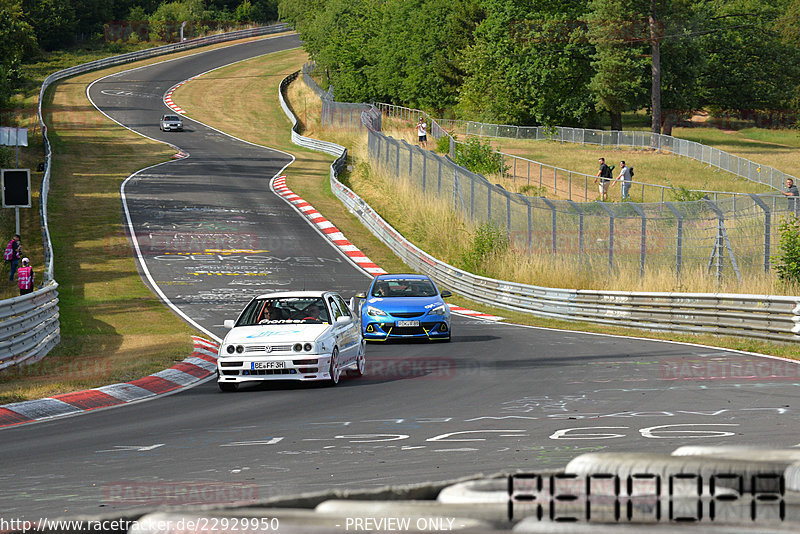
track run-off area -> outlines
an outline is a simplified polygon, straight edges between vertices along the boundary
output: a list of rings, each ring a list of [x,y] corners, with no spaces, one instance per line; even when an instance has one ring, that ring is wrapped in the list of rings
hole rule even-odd
[[[177,393],[110,409],[0,430],[0,495],[5,516],[32,519],[182,503],[180,492],[210,488],[217,492],[206,504],[261,500],[274,496],[327,489],[363,489],[488,473],[557,468],[584,452],[607,451],[669,452],[682,445],[755,445],[786,448],[800,444],[797,432],[800,385],[796,364],[778,359],[701,346],[529,327],[464,317],[453,317],[453,343],[369,345],[367,376],[343,380],[336,388],[287,383],[245,388],[234,394],[220,393],[214,380]],[[185,132],[160,132],[158,118],[169,111],[162,98],[176,84],[221,66],[300,46],[297,36],[287,35],[228,46],[106,76],[101,71],[86,92],[95,106],[112,120],[148,137],[176,145],[187,157],[142,170],[126,180],[122,191],[124,211],[145,284],[208,337],[223,337],[223,320],[234,318],[253,294],[286,289],[335,290],[348,297],[367,288],[370,278],[271,188],[273,178],[291,172],[292,155],[236,139],[184,116]]]

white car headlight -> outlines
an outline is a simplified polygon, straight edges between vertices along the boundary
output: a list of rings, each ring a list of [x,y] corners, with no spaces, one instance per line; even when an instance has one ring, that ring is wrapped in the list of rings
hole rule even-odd
[[[443,304],[436,307],[429,311],[429,315],[445,315],[446,311],[445,305]]]
[[[387,316],[387,313],[382,310],[379,309],[372,306],[368,306],[366,311],[369,316]]]

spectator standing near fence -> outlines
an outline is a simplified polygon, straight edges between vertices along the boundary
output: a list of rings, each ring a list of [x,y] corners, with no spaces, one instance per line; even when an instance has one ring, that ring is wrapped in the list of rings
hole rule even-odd
[[[625,161],[621,161],[621,170],[617,180],[622,182],[622,200],[630,200],[629,192],[632,184],[632,178],[631,169],[627,166]]]
[[[605,163],[605,159],[601,157],[598,161],[601,164],[595,180],[595,184],[599,184],[599,191],[601,196],[600,201],[606,201],[608,189],[610,182],[613,177],[611,168]]]
[[[787,177],[786,182],[786,189],[781,193],[789,198],[789,203],[788,208],[793,211],[796,210],[797,204],[797,197],[800,196],[800,192],[798,191],[798,187],[794,184],[793,179]]]
[[[798,191],[798,187],[794,184],[793,179],[787,177],[786,184],[786,189],[781,193],[786,196],[791,197],[795,197],[800,196],[800,192]]]
[[[416,127],[417,131],[419,146],[426,149],[427,143],[427,138],[426,129],[427,125],[422,117],[420,117],[418,123]]]
[[[4,259],[10,263],[10,274],[9,281],[13,282],[15,274],[17,270],[20,256],[21,256],[21,238],[19,234],[16,234],[8,243],[4,253]]]
[[[23,258],[21,262],[22,266],[17,271],[18,284],[20,295],[24,295],[32,292],[34,285],[34,273],[29,263],[29,258]]]

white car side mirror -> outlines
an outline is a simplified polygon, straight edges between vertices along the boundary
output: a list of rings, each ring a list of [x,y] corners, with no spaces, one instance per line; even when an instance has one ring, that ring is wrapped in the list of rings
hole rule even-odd
[[[223,324],[224,328],[229,329],[229,330],[235,327],[235,321],[233,320],[224,320]]]
[[[345,324],[352,322],[352,318],[345,316],[340,316],[336,318],[335,323],[336,325]]]

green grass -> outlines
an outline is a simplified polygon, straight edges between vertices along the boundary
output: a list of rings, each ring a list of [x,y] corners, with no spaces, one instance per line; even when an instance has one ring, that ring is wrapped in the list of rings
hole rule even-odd
[[[800,161],[797,157],[797,150],[800,146],[800,133],[796,130],[785,129],[773,130],[750,128],[736,131],[722,130],[714,128],[675,128],[674,136],[710,145],[735,155],[746,158],[761,164],[770,166],[796,177],[800,177]]]
[[[637,202],[657,202],[673,200],[673,188],[683,187],[694,190],[746,193],[763,193],[773,191],[769,188],[687,158],[650,151],[609,148],[604,148],[551,141],[529,141],[493,139],[493,143],[503,152],[569,170],[589,175],[589,179],[582,176],[574,175],[571,189],[573,201],[593,201],[599,196],[593,177],[597,174],[598,157],[606,157],[606,163],[615,165],[614,178],[618,176],[622,159],[635,170],[634,181],[665,187],[662,199],[662,188],[633,185],[631,196]],[[513,182],[510,189],[514,190],[529,183],[538,186],[540,174],[538,166],[532,165],[529,174],[527,165],[518,160],[515,174],[513,163],[507,159],[508,174],[514,176],[511,181],[507,175],[504,179],[506,184]],[[568,188],[569,173],[559,172],[558,195],[546,195],[553,198],[568,198]],[[553,169],[544,168],[542,173],[544,186],[553,191]],[[621,196],[620,184],[613,184],[609,192],[610,200],[619,200]]]

